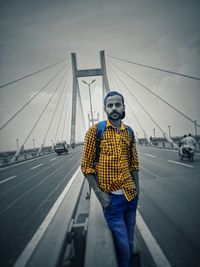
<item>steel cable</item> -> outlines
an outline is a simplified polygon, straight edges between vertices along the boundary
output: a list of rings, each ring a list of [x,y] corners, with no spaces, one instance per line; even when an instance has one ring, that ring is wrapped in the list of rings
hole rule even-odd
[[[54,80],[62,71],[65,67],[65,66],[61,68],[47,83],[32,97],[18,110],[15,114],[10,117],[10,119],[1,126],[0,129],[1,130],[11,122],[25,107],[38,95]]]
[[[130,109],[134,116],[140,127],[144,134],[145,131],[138,119],[135,113],[132,108],[128,102],[129,101],[126,101]],[[122,88],[121,90],[119,85],[118,84],[118,83],[111,72],[112,70],[114,72],[111,66],[109,66],[111,70],[110,73],[113,78],[115,81],[119,90],[119,91],[123,92]]]
[[[32,128],[30,132],[26,138],[23,144],[24,145],[32,133],[39,121],[44,113],[48,106],[55,94],[64,78],[66,74],[64,74],[62,78],[54,91],[52,95],[47,103],[45,107],[39,116],[37,120]]]
[[[63,88],[60,94],[60,96],[58,100],[57,104],[54,110],[54,112],[52,116],[51,120],[48,127],[44,138],[42,144],[44,144],[50,128],[52,124],[54,118],[60,102],[62,96],[64,92],[65,87],[66,88],[67,88],[67,82],[69,81],[68,77],[70,76],[67,76],[66,80],[63,86]],[[68,73],[69,69],[69,67],[67,71]],[[66,89],[66,92],[69,90]],[[65,95],[64,100],[66,96],[66,95],[65,93]]]
[[[51,68],[66,61],[66,59],[61,61],[60,61],[56,63],[41,69],[37,71],[27,75],[19,78],[10,82],[6,83],[2,85],[0,85],[0,88],[2,88],[17,82],[29,77],[39,73],[43,71]]]
[[[65,98],[62,104],[60,116],[57,128],[56,133],[54,139],[54,143],[55,145],[55,141],[57,137],[59,127],[60,127],[61,118],[62,118],[64,106],[65,100]],[[69,80],[68,79],[68,81],[69,81]]]
[[[133,80],[145,89],[158,98],[166,104],[175,110],[180,114],[192,122],[195,123],[196,121],[192,119],[176,108],[169,103],[165,100],[153,92],[151,90],[141,83],[134,78],[128,73],[115,64],[110,60],[108,59],[110,62],[112,64],[122,72],[127,75],[127,76]],[[200,125],[196,123],[197,126],[200,127]]]
[[[164,135],[164,132],[160,126],[158,124],[152,117],[145,108],[135,96],[132,92],[133,91],[129,90],[128,86],[121,80],[114,70],[113,71],[121,82],[127,89],[132,96],[133,96],[136,101],[142,108],[154,123],[160,130]],[[109,61],[111,62],[110,59]]]
[[[148,68],[160,71],[165,72],[176,75],[181,76],[192,79],[199,80],[200,80],[200,78],[198,77],[193,76],[180,73],[179,73],[172,71],[168,70],[155,67],[147,65],[142,64],[128,60],[123,59],[116,57],[107,55],[108,57],[112,58],[125,62],[133,64],[147,68]]]

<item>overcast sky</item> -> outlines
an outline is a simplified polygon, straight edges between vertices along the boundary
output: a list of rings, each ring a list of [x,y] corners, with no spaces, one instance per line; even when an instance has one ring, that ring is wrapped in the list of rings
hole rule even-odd
[[[110,55],[148,65],[194,76],[200,77],[200,18],[200,1],[173,0],[169,1],[159,0],[59,0],[28,0],[4,1],[0,0],[0,84],[6,83],[64,59],[70,58],[71,52],[76,52],[78,68],[99,68],[99,50],[105,50],[106,58]],[[140,136],[143,136],[142,130],[136,119],[128,107],[131,106],[142,127],[148,135],[152,135],[155,127],[157,136],[162,136],[162,132],[157,127],[114,74],[115,71],[160,127],[167,133],[170,124],[172,135],[180,135],[190,132],[194,134],[194,124],[167,106],[117,69],[107,60],[107,71],[111,89],[122,90],[126,99],[127,121]],[[200,122],[200,82],[195,80],[156,71],[125,63],[112,59],[112,62],[127,72],[137,80],[191,118]],[[62,66],[61,65],[22,81],[0,89],[0,125],[4,123],[44,85]],[[7,126],[0,133],[0,150],[16,149],[16,138],[23,143],[51,95],[56,86],[56,82],[38,97]],[[57,101],[54,97],[49,107],[27,142],[26,147],[32,146],[34,137],[37,147],[41,144],[56,106]],[[101,79],[97,78],[92,87],[92,97],[93,109],[97,112],[102,113]],[[63,135],[69,140],[69,126],[63,131],[63,123],[70,118],[70,105],[68,98],[59,104],[65,107],[61,122],[57,138]],[[87,115],[89,111],[89,102],[88,89],[80,80],[80,90],[83,104],[86,127],[88,127]],[[59,111],[47,137],[46,143],[50,143],[54,138],[59,118]],[[78,109],[78,139],[83,139],[84,133],[80,113]],[[94,78],[87,78],[88,83]],[[55,96],[59,97],[59,92]]]

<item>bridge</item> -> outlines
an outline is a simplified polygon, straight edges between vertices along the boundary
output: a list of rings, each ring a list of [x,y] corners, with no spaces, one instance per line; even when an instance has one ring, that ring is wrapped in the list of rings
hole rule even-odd
[[[195,118],[191,117],[174,105],[174,101],[167,100],[132,75],[132,66],[160,73],[164,72],[179,78],[199,82],[200,78],[189,75],[138,63],[128,59],[124,59],[111,55],[105,55],[105,51],[100,51],[100,64],[94,68],[86,69],[78,69],[76,53],[72,53],[68,58],[60,61],[2,85],[2,89],[19,84],[23,85],[23,81],[39,84],[38,80],[42,80],[42,75],[48,73],[49,77],[40,87],[34,90],[30,99],[23,103],[0,127],[1,140],[6,143],[8,132],[16,133],[15,129],[18,123],[19,134],[17,138],[13,137],[12,143],[16,141],[16,146],[0,152],[0,158],[0,265],[20,267],[25,266],[45,266],[49,267],[62,266],[84,266],[88,267],[97,266],[116,266],[116,257],[112,237],[103,219],[101,208],[94,194],[90,189],[80,170],[81,153],[84,135],[89,126],[104,118],[102,102],[104,95],[112,89],[119,91],[125,96],[126,114],[125,123],[129,124],[135,131],[140,167],[140,185],[141,191],[137,214],[137,222],[135,235],[137,252],[133,258],[133,266],[149,266],[154,267],[177,266],[197,266],[200,261],[199,253],[200,245],[200,205],[200,183],[199,179],[200,163],[200,138],[198,134],[199,124]],[[183,127],[173,136],[171,124],[176,125],[178,121],[173,122],[173,114],[177,114],[178,118],[190,129],[197,142],[195,158],[192,162],[188,160],[181,161],[178,156],[178,149],[180,141],[187,130]],[[53,149],[57,142],[67,142],[69,153],[58,156]],[[166,106],[169,110],[168,119],[170,123],[166,124],[166,118],[161,116],[163,111],[155,108],[152,115],[152,107],[157,103],[159,107]],[[130,72],[123,68],[124,64],[130,65]],[[143,104],[152,101],[152,105],[147,106]],[[95,83],[102,83],[94,89]],[[141,88],[135,92],[134,87]]]

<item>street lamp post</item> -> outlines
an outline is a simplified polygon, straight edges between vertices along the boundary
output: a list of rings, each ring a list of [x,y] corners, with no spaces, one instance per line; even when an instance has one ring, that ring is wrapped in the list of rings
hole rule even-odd
[[[169,137],[171,137],[171,132],[170,125],[168,125],[169,133]]]
[[[19,149],[19,138],[16,138],[17,148],[17,152]]]
[[[197,138],[197,120],[194,121],[195,127],[195,134]]]
[[[82,80],[82,82],[86,84],[87,85],[88,85],[89,92],[90,104],[90,110],[91,114],[92,126],[94,124],[93,115],[92,102],[91,93],[91,89],[90,88],[91,84],[95,82],[96,80],[91,81],[93,82],[87,83],[86,81]]]
[[[35,139],[33,138],[32,142],[33,140],[33,149],[35,152]]]
[[[154,139],[156,137],[155,132],[155,127],[153,130],[154,135]]]

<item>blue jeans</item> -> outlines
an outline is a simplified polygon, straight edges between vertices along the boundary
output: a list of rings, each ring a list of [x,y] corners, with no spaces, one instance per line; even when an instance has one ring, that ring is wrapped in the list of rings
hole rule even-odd
[[[104,217],[113,235],[116,250],[118,261],[119,267],[131,267],[131,262],[133,249],[134,229],[136,218],[136,211],[137,207],[138,197],[135,198],[131,201],[127,201],[124,195],[118,195],[110,194],[111,198],[111,202],[107,208],[103,208]]]

